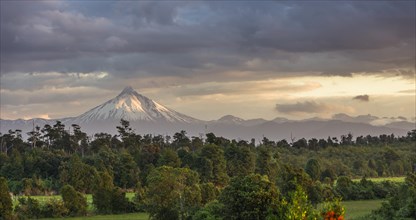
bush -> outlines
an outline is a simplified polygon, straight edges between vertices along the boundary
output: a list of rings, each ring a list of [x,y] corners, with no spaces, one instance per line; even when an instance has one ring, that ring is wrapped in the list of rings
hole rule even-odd
[[[100,178],[97,178],[95,188],[93,192],[93,203],[98,213],[106,214],[113,213],[118,213],[135,212],[135,205],[127,199],[124,192],[119,188],[114,186],[112,177],[106,172],[100,173]]]
[[[22,197],[18,199],[19,203],[15,209],[16,216],[20,219],[26,219],[49,218],[59,218],[67,216],[69,214],[69,210],[65,206],[63,201],[56,199],[51,199],[47,201],[43,204],[40,204],[39,201],[30,197],[26,198]]]
[[[416,174],[410,173],[406,179],[406,183],[401,186],[396,194],[391,197],[387,202],[383,202],[382,207],[374,212],[373,215],[380,218],[389,219],[405,219],[407,218],[416,219]]]
[[[397,194],[398,190],[400,184],[389,181],[385,181],[377,183],[378,182],[373,182],[364,178],[359,182],[355,182],[351,181],[348,177],[343,176],[339,177],[336,185],[335,190],[339,196],[340,196],[345,200],[363,200],[378,199],[382,199],[386,198],[391,195]]]
[[[26,198],[22,197],[18,199],[18,201],[19,203],[15,209],[15,213],[16,213],[18,218],[21,219],[26,219],[41,218],[42,216],[42,211],[39,202],[35,199],[30,198],[32,197],[28,197]]]
[[[224,219],[265,219],[268,214],[270,209],[274,209],[277,207],[279,195],[278,191],[275,185],[268,180],[267,176],[261,176],[258,174],[252,174],[245,177],[237,177],[233,178],[229,185],[222,191],[219,197],[219,201],[224,205]]]
[[[345,213],[345,209],[340,203],[340,199],[335,199],[335,200],[324,203],[323,209],[321,211],[321,216],[326,220],[330,220],[334,219],[339,220],[343,220],[344,218]]]
[[[74,216],[82,216],[86,215],[87,211],[87,201],[85,197],[79,192],[76,191],[73,187],[69,185],[62,186],[61,193],[64,205],[68,210],[69,211],[69,215]]]
[[[135,204],[131,202],[126,198],[126,194],[119,188],[117,187],[113,189],[111,197],[111,212],[114,213],[128,213],[133,212],[137,209],[135,209]]]
[[[221,217],[224,207],[224,205],[223,204],[218,202],[218,200],[214,200],[208,203],[202,208],[195,213],[192,219],[195,220],[222,220],[222,217]]]
[[[292,220],[305,219],[316,219],[318,215],[318,214],[315,209],[313,209],[312,205],[308,199],[308,197],[306,193],[299,184],[296,188],[296,190],[289,193],[289,201],[287,202],[286,203],[283,199],[283,206],[282,208],[284,216],[284,219]]]
[[[41,216],[47,218],[61,218],[67,216],[69,212],[67,208],[65,206],[63,201],[61,200],[55,199],[51,199],[41,206]]]
[[[146,207],[146,205],[145,188],[142,187],[140,182],[138,182],[135,191],[135,195],[133,199],[135,206],[136,211],[144,212]]]
[[[200,185],[201,191],[201,202],[202,204],[206,204],[211,201],[217,198],[217,197],[219,193],[218,189],[217,189],[213,183],[209,182],[208,183],[204,183]]]

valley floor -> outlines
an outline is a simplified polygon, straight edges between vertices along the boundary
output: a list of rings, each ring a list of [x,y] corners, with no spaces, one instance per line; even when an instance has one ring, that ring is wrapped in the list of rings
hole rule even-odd
[[[375,210],[381,207],[381,202],[382,204],[383,200],[365,200],[363,201],[346,201],[342,202],[345,208],[345,219],[352,219],[352,220],[356,219],[360,217],[363,217],[371,213],[372,210]]]
[[[353,220],[358,218],[363,217],[371,213],[371,211],[376,209],[380,207],[383,200],[366,200],[364,201],[348,201],[342,202],[346,210],[346,214],[345,219],[349,219]],[[127,220],[147,220],[150,216],[146,213],[128,213],[130,214],[108,215],[104,215],[88,216],[80,217],[66,218],[64,219],[75,220],[116,220],[120,219]],[[43,219],[46,220],[50,220],[54,218]],[[58,219],[63,219],[61,218],[55,218]]]

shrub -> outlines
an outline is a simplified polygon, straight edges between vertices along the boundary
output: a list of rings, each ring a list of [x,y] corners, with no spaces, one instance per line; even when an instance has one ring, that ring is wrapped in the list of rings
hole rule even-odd
[[[30,198],[32,197],[28,197],[26,198],[22,197],[18,199],[18,201],[19,203],[15,209],[15,213],[16,213],[18,218],[21,219],[26,219],[41,218],[42,216],[42,211],[39,202],[35,199]]]
[[[335,200],[324,203],[323,209],[321,211],[321,215],[324,219],[325,220],[344,220],[345,210],[345,209],[340,203],[341,200],[339,199],[335,199]]]
[[[252,174],[245,177],[237,177],[233,178],[229,185],[222,191],[219,197],[219,201],[224,205],[224,219],[265,219],[268,214],[270,209],[275,209],[277,206],[279,194],[275,185],[265,176],[261,176],[258,174]]]
[[[41,215],[42,217],[51,218],[61,218],[67,216],[69,212],[67,208],[65,206],[63,201],[61,200],[55,199],[51,199],[41,206]]]
[[[373,214],[378,217],[386,219],[405,219],[407,218],[416,219],[416,174],[410,173],[407,177],[405,183],[399,188],[398,192],[391,197],[388,201],[382,203],[382,207],[374,212]]]
[[[64,205],[68,210],[69,211],[69,215],[74,216],[82,216],[86,215],[87,211],[87,201],[85,197],[79,192],[76,191],[73,187],[69,185],[62,186],[61,193]]]
[[[125,197],[125,193],[118,187],[114,187],[113,183],[112,178],[107,172],[100,173],[100,178],[97,178],[95,188],[93,192],[93,203],[98,213],[108,214],[109,213],[122,213],[131,212],[135,211],[135,205],[131,202]]]
[[[146,204],[145,189],[146,188],[142,187],[140,182],[138,182],[135,191],[135,195],[133,199],[136,209],[136,211],[141,211],[141,212],[145,211],[146,206],[144,205]]]
[[[214,200],[208,203],[202,208],[195,213],[192,219],[195,220],[222,220],[222,217],[221,217],[224,207],[224,205],[216,200]]]
[[[316,219],[318,215],[318,214],[315,209],[313,209],[312,205],[308,199],[308,197],[306,193],[299,184],[296,188],[296,190],[289,193],[289,201],[287,202],[286,203],[284,199],[283,201],[283,205],[284,219],[292,220],[305,219]]]

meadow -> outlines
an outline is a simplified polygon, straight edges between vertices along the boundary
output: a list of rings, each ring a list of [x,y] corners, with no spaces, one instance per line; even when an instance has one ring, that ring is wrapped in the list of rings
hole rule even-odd
[[[37,200],[42,203],[47,201],[51,199],[55,199],[62,200],[62,199],[61,195],[54,195],[50,196],[31,196],[31,198],[33,198]],[[92,203],[93,199],[92,198],[92,194],[86,194],[85,196],[87,200],[88,205],[88,209],[89,211],[93,211],[94,208]],[[126,196],[130,201],[134,199],[135,193],[129,192],[125,194],[127,195]],[[18,198],[21,197],[28,197],[26,196],[15,196],[13,199],[13,206],[16,206],[18,203]]]
[[[371,181],[374,182],[380,182],[389,181],[393,182],[402,183],[405,181],[405,177],[403,176],[399,176],[401,177],[382,177],[370,178],[366,178],[366,179]],[[352,179],[352,181],[359,181],[362,179]]]
[[[383,200],[365,200],[363,201],[346,201],[342,202],[342,205],[344,205],[346,212],[345,219],[355,219],[361,217],[363,217],[371,213],[372,210],[375,210],[381,207],[381,202],[382,204]]]
[[[149,215],[146,213],[130,213],[128,214],[108,215],[103,215],[89,216],[66,218],[64,219],[77,220],[147,220],[149,219]],[[47,218],[43,220],[61,219],[63,218]]]
[[[346,212],[346,219],[354,219],[358,218],[363,217],[371,213],[371,211],[376,209],[380,207],[383,200],[366,200],[362,201],[345,201],[341,203],[344,205]],[[70,217],[64,219],[79,220],[114,220],[120,219],[127,220],[133,219],[138,220],[144,220],[149,218],[148,213],[128,213],[130,214],[106,215],[99,215],[79,217]],[[54,195],[52,196],[31,196],[31,198],[34,198],[41,202],[44,202],[50,199],[62,199],[60,195]],[[88,210],[93,212],[92,197],[91,193],[86,195],[88,206]],[[134,193],[126,193],[126,197],[132,200],[134,196]],[[395,181],[404,180],[404,178],[397,178],[381,178],[385,180],[389,179],[394,179]],[[15,198],[14,203],[16,206],[17,202],[17,198]],[[48,219],[55,219],[53,218],[45,218]],[[382,179],[380,178],[374,178],[377,179]]]

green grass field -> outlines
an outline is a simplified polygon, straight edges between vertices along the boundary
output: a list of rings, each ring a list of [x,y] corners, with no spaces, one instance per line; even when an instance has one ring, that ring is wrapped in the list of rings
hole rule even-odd
[[[31,196],[31,198],[33,198],[37,200],[41,203],[45,202],[51,199],[56,199],[60,200],[63,198],[59,195],[55,195],[51,196]],[[93,210],[92,197],[92,195],[90,194],[86,194],[85,197],[87,198],[88,210],[91,211]],[[126,193],[126,197],[130,200],[131,200],[134,198],[135,194],[133,193]],[[15,207],[18,203],[18,196],[16,196],[13,200],[13,204]],[[27,196],[22,196],[25,197]]]
[[[149,215],[146,213],[131,213],[129,214],[110,215],[106,215],[86,216],[82,217],[64,218],[59,218],[59,219],[78,220],[147,220],[149,219]],[[48,219],[42,219],[45,220],[50,220]],[[51,218],[49,219],[54,219],[52,218]]]
[[[383,200],[366,200],[364,201],[345,201],[341,203],[345,206],[346,212],[346,219],[353,219],[367,215],[371,213],[371,211],[376,209],[380,207]],[[101,215],[82,217],[66,218],[64,219],[79,220],[83,219],[90,220],[88,219],[95,220],[110,220],[125,219],[129,220],[130,219],[141,220],[148,219],[148,213],[129,213],[131,214],[109,215]],[[53,196],[33,196],[31,197],[43,202],[53,198],[57,199],[61,199],[61,195],[57,195]],[[88,206],[89,204],[88,210],[93,211],[92,198],[91,193],[86,195]],[[126,197],[130,199],[130,200],[134,198],[134,193],[126,193]],[[14,200],[15,206],[17,203],[17,199]],[[399,179],[395,180],[399,182]],[[404,181],[404,178],[401,179]]]
[[[119,219],[128,220],[147,220],[150,216],[146,213],[128,213],[130,214],[108,215],[101,215],[89,216],[68,218],[64,218],[64,219],[77,220],[111,220],[115,219],[115,220]],[[45,202],[51,199],[56,199],[60,200],[63,198],[59,195],[55,195],[51,196],[31,196],[31,198],[33,198],[37,200],[41,203]],[[88,209],[89,211],[93,211],[92,198],[92,194],[88,194],[84,196],[86,196],[88,205]],[[131,201],[134,197],[135,193],[126,193],[126,197]],[[15,197],[12,204],[17,205],[18,201],[18,197]],[[54,219],[52,218],[46,218],[49,219]],[[61,219],[63,218],[58,218]]]
[[[363,201],[346,201],[342,202],[342,205],[344,205],[346,214],[344,219],[354,219],[356,218],[365,216],[371,213],[372,210],[378,209],[383,201],[384,200],[365,200]]]
[[[376,178],[367,178],[367,180],[370,180],[374,182],[381,182],[385,181],[398,182],[400,183],[405,181],[405,177],[378,177]],[[359,181],[362,179],[351,179],[354,181]]]

